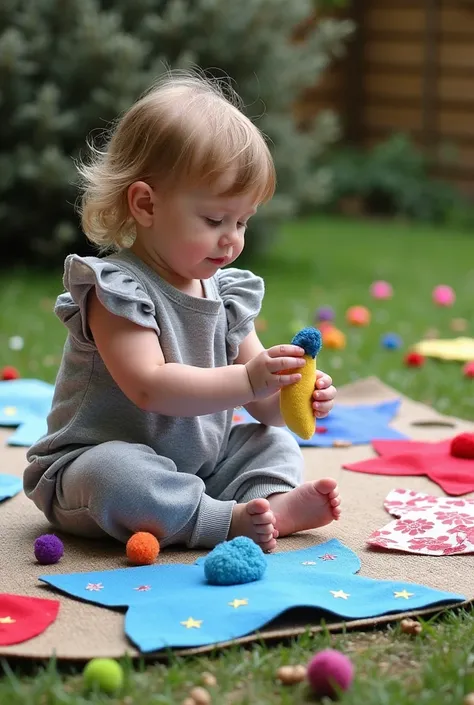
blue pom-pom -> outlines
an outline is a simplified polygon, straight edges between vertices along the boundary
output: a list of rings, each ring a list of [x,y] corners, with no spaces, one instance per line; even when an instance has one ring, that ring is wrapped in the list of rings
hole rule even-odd
[[[393,333],[387,333],[382,337],[381,342],[382,346],[386,349],[395,350],[399,349],[402,345],[402,340],[397,334]]]
[[[322,339],[320,331],[313,327],[306,327],[297,333],[293,338],[291,342],[294,345],[301,347],[305,350],[305,354],[315,358],[318,354],[322,346]]]
[[[219,544],[209,553],[204,562],[205,577],[210,584],[217,585],[226,585],[243,584],[261,579],[265,573],[267,562],[262,549],[248,537],[236,537],[230,541]]]

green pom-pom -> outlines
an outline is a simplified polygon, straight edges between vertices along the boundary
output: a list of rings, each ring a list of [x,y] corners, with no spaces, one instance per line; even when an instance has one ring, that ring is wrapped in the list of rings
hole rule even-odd
[[[306,355],[310,355],[313,359],[318,355],[322,345],[322,339],[320,331],[313,327],[306,327],[299,331],[292,339],[291,343],[304,349]]]
[[[86,690],[99,690],[109,694],[115,693],[121,689],[123,685],[124,676],[122,667],[118,662],[112,659],[104,658],[96,658],[88,662],[83,672],[83,679]]]

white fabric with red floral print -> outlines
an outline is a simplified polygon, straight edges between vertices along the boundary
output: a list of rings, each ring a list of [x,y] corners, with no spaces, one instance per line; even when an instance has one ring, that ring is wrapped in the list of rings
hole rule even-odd
[[[384,503],[385,509],[397,519],[371,534],[367,541],[369,545],[413,553],[432,555],[448,555],[474,552],[474,499],[466,499],[447,497],[439,497],[404,489],[394,489],[387,496]]]

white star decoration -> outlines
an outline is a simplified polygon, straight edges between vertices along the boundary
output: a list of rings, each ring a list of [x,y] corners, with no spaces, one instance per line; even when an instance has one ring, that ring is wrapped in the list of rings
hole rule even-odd
[[[237,598],[232,601],[234,602],[229,602],[228,605],[231,606],[235,608],[248,605],[248,599],[237,599]]]
[[[100,583],[88,583],[86,587],[86,590],[93,592],[94,591],[98,592],[105,588],[104,587],[103,584],[99,582]]]
[[[192,617],[190,617],[185,621],[181,621],[180,624],[188,629],[195,628],[200,628],[203,620],[196,620]]]
[[[0,617],[0,624],[12,624],[16,623],[16,620],[10,617],[11,616],[8,616],[4,617]]]
[[[316,562],[314,561],[306,561],[302,562],[302,565],[307,566],[311,566],[316,565]]]
[[[410,597],[414,595],[414,593],[410,593],[405,589],[401,591],[395,591],[394,593],[394,597],[397,598],[409,599]]]
[[[334,591],[332,590],[330,591],[334,598],[341,598],[347,600],[350,596],[350,594],[346,593],[342,590]]]

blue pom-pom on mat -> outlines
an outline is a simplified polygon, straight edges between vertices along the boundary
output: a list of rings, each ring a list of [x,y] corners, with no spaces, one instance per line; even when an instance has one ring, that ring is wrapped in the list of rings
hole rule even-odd
[[[291,342],[294,345],[301,347],[305,350],[305,354],[315,358],[318,354],[322,346],[322,339],[320,331],[313,327],[306,327],[299,331],[293,338]]]
[[[267,562],[262,549],[248,537],[237,537],[229,541],[220,543],[209,553],[204,562],[204,570],[207,581],[214,585],[229,585],[249,583],[261,579],[265,573]]]

